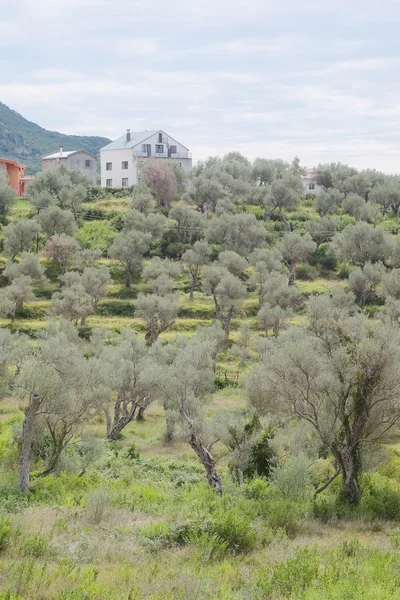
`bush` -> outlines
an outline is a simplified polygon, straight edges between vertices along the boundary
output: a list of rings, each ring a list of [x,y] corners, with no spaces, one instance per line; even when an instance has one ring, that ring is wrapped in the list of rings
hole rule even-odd
[[[10,520],[6,517],[0,515],[0,552],[4,551],[8,547],[10,540],[12,532],[12,526]]]
[[[374,518],[399,521],[400,519],[400,490],[398,485],[393,481],[381,476],[376,475],[364,478],[362,488],[362,494],[360,506],[360,510],[361,514]]]
[[[260,507],[260,511],[262,515],[266,520],[270,527],[275,530],[284,530],[289,535],[294,535],[298,529],[298,522],[301,512],[299,505],[283,499],[277,499],[272,497],[264,501]]]
[[[151,549],[156,550],[193,543],[206,547],[213,553],[230,552],[236,554],[251,552],[256,546],[258,541],[257,531],[252,527],[248,518],[234,509],[226,510],[219,509],[211,516],[201,516],[175,524],[159,523],[153,523],[142,527],[140,532],[146,543]]]
[[[252,526],[249,519],[243,515],[238,513],[234,508],[228,511],[221,511],[214,515],[209,527],[208,528],[208,533],[216,536],[226,544],[227,549],[236,554],[250,552],[257,546],[257,532]]]
[[[309,460],[305,455],[301,453],[292,457],[285,462],[277,466],[273,471],[271,477],[272,482],[276,485],[283,497],[292,501],[304,501],[310,498],[313,492],[311,484],[311,475],[308,468]]]
[[[295,270],[296,274],[296,278],[300,280],[309,280],[313,281],[319,277],[319,273],[318,269],[314,266],[309,265],[307,264],[306,264],[298,266]]]
[[[22,542],[20,551],[22,556],[31,556],[35,558],[40,558],[44,556],[48,551],[48,542],[44,537],[39,534],[35,534],[35,535],[25,538]]]
[[[289,597],[298,598],[301,593],[310,588],[314,581],[318,578],[320,561],[315,551],[305,548],[298,551],[295,557],[292,559],[278,563],[275,567],[271,576],[264,569],[259,579],[258,584],[262,591],[270,598],[273,593],[275,597]]]
[[[91,491],[87,494],[85,503],[86,507],[86,511],[89,522],[95,525],[99,525],[102,521],[104,519],[106,510],[109,504],[109,494],[104,490],[99,488]]]

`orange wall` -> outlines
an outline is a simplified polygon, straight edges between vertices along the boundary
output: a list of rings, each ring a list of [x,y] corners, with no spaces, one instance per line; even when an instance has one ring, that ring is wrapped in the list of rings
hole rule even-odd
[[[9,179],[9,184],[18,194],[19,192],[19,183],[20,171],[19,167],[12,165],[7,164],[6,166],[7,170],[7,174]]]
[[[5,166],[8,180],[10,186],[16,191],[18,195],[21,195],[21,191],[20,178],[24,176],[25,168],[24,166],[16,164],[11,164],[6,161],[3,162],[0,158],[0,162]]]

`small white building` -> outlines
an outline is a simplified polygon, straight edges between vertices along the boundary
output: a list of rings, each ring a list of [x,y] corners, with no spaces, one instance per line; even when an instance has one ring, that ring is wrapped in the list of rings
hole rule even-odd
[[[60,147],[60,151],[41,158],[42,166],[42,170],[45,171],[54,169],[60,165],[64,165],[70,169],[77,169],[86,175],[92,182],[94,184],[96,183],[97,169],[97,157],[93,154],[85,150],[63,151],[63,147]]]
[[[323,191],[323,188],[315,183],[315,168],[306,168],[305,175],[302,175],[301,178],[303,186],[305,196],[312,194],[317,195]]]
[[[176,161],[183,170],[188,171],[192,168],[192,159],[188,148],[161,130],[138,132],[132,132],[128,129],[124,135],[100,150],[101,174],[101,187],[128,187],[140,183],[141,171],[141,166],[147,158],[158,159],[168,159]]]

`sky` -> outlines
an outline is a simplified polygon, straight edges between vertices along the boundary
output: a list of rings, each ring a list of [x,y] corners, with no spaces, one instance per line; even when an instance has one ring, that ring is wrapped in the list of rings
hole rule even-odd
[[[322,162],[340,161],[361,168],[375,168],[388,172],[400,172],[400,39],[400,0],[82,0],[0,0],[0,100],[29,119],[48,129],[70,134],[99,135],[115,139],[129,128],[133,131],[161,129],[191,149],[195,160],[237,149],[252,160],[258,156],[290,160],[298,154],[302,164],[309,167]]]

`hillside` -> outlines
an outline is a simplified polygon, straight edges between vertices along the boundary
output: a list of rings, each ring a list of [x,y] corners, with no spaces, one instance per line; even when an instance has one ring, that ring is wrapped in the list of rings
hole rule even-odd
[[[399,232],[400,182],[377,172],[357,172],[344,165],[320,165],[316,170],[316,184],[323,178],[332,186],[318,195],[305,195],[295,164],[259,159],[252,164],[236,152],[194,168],[190,186],[171,200],[168,213],[154,196],[158,187],[135,186],[129,198],[113,188],[89,188],[84,198],[61,177],[59,186],[44,172],[33,183],[38,194],[67,186],[53,205],[38,212],[34,197],[17,199],[4,216],[0,230],[0,600],[322,600],[399,600],[400,520],[400,244]],[[193,209],[208,194],[207,215]],[[268,187],[258,185],[269,177]]]
[[[55,152],[62,146],[66,151],[70,150],[81,149],[97,154],[100,148],[111,141],[106,138],[94,136],[84,136],[66,135],[53,131],[49,131],[26,119],[21,115],[4,104],[0,102],[0,156],[18,161],[27,165],[28,171],[33,173],[41,169],[40,160],[41,156]]]

